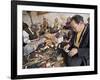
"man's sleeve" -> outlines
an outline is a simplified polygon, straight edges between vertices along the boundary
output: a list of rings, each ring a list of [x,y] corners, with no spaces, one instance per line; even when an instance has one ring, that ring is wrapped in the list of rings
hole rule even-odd
[[[84,38],[83,41],[82,47],[78,49],[78,55],[81,56],[89,56],[89,32],[88,32],[84,35],[86,36],[82,38]]]

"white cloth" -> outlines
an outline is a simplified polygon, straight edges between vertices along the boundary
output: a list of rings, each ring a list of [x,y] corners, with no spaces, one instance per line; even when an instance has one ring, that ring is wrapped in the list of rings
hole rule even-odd
[[[30,43],[31,41],[29,39],[29,34],[25,31],[23,29],[23,37],[24,43]]]
[[[44,43],[45,39],[43,38],[39,39],[41,40],[35,40],[27,44],[24,48],[24,55],[28,55],[32,52],[36,50],[39,44]]]
[[[25,47],[23,47],[24,53],[24,55],[26,55],[30,54],[33,50],[33,49],[30,44],[31,42],[29,39],[29,34],[25,31],[23,29],[23,39],[24,43],[26,43]]]
[[[31,45],[33,44],[27,44],[24,48],[24,55],[28,55],[36,49],[33,48],[35,47]]]

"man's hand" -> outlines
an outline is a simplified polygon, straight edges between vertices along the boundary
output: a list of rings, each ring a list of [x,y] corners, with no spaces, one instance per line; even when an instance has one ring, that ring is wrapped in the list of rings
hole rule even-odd
[[[69,49],[70,45],[68,43],[65,47],[64,45],[64,49]]]
[[[72,48],[70,52],[69,53],[69,54],[71,57],[77,54],[78,53],[78,49],[76,48]]]

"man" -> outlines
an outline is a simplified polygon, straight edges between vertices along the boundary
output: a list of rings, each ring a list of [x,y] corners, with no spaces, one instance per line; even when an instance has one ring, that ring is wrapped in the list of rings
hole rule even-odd
[[[54,29],[57,30],[60,28],[60,24],[58,18],[55,18],[55,20],[53,26]]]
[[[25,23],[23,23],[23,42],[24,42],[23,46],[27,45],[25,44],[32,42],[30,41],[36,38],[35,36],[35,33],[33,32],[32,27],[30,29],[29,26]]]
[[[67,58],[66,63],[66,65],[69,66],[78,66],[89,65],[89,26],[86,26],[84,22],[83,17],[79,15],[76,15],[72,17],[71,22],[71,26],[74,32],[75,32],[74,36],[71,41],[71,44],[69,44],[70,50],[70,52],[68,54],[66,60]]]
[[[48,22],[46,18],[43,18],[43,22],[42,27],[44,31],[46,31],[48,27]]]
[[[71,21],[71,17],[69,17],[68,16],[67,21],[65,24],[64,29],[70,29],[71,27],[70,23]]]
[[[35,45],[33,45],[33,39],[35,38],[34,35],[34,31],[33,33],[31,28],[29,28],[29,26],[25,23],[23,23],[23,37],[22,35],[23,39],[23,56],[28,58],[28,57],[32,51],[33,53],[34,49],[35,51],[36,49]],[[24,57],[24,59],[25,59],[25,58]]]
[[[51,33],[55,33],[59,31],[61,27],[61,25],[58,18],[56,17],[54,20],[54,21],[51,27]]]
[[[31,42],[29,36],[28,31],[30,31],[26,29],[28,29],[28,25],[25,23],[23,23],[23,46],[27,45],[26,44]]]
[[[48,21],[44,16],[42,24],[40,26],[40,30],[39,34],[41,35],[45,34],[46,31],[47,33],[48,29],[48,25],[49,27]]]

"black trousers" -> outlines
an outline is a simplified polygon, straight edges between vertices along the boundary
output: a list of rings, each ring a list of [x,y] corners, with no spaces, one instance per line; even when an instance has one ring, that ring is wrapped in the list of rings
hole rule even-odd
[[[65,63],[66,63],[66,66],[81,66],[82,64],[82,58],[77,56],[76,54],[74,57],[71,57],[67,55]]]
[[[68,56],[70,55],[65,55],[64,60],[64,61],[67,67],[68,66],[85,66],[89,65],[89,58],[88,58],[84,56],[80,56],[76,55],[73,57]]]
[[[89,57],[88,55],[83,56],[85,55],[83,55],[79,56],[78,54],[72,57],[69,56],[64,50],[60,49],[58,49],[58,53],[62,53],[63,59],[64,57],[64,62],[66,66],[86,66],[90,64]]]

